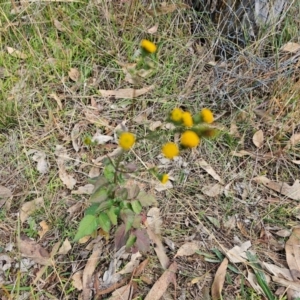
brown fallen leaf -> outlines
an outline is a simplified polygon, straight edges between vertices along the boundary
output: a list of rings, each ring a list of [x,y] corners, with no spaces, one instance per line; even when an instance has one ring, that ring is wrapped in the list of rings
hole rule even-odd
[[[71,68],[68,73],[69,77],[72,81],[77,82],[80,78],[80,73],[78,69],[76,68]]]
[[[136,253],[132,254],[130,262],[126,264],[124,268],[118,272],[117,273],[122,275],[125,274],[132,273],[137,266],[138,266],[140,261],[139,260],[142,256],[139,251]]]
[[[282,51],[293,53],[296,53],[300,48],[300,44],[292,42],[289,42],[285,44],[279,49]]]
[[[113,292],[111,298],[110,296],[109,300],[117,300],[132,299],[132,292],[133,294],[132,284],[130,283],[124,286],[119,288]]]
[[[286,268],[282,268],[278,266],[273,264],[269,264],[264,262],[262,262],[262,265],[264,269],[265,269],[271,274],[277,277],[280,277],[290,281],[294,281],[293,280],[290,270]]]
[[[145,259],[143,262],[142,261],[139,265],[134,271],[133,275],[136,276],[140,276],[146,267],[149,261],[149,258]]]
[[[219,183],[224,184],[224,182],[221,178],[215,171],[205,160],[201,159],[199,159],[198,161],[197,159],[197,164],[203,169],[216,180],[219,182]]]
[[[38,231],[38,233],[41,239],[50,229],[49,225],[45,222],[47,221],[42,220],[44,221],[42,221],[38,224],[41,226],[42,230]]]
[[[37,209],[44,205],[44,201],[42,197],[40,197],[31,201],[25,202],[22,206],[20,210],[20,220],[22,224],[28,217],[30,215]]]
[[[49,96],[49,98],[51,98],[55,100],[59,109],[62,110],[63,108],[62,102],[60,97],[55,93],[51,93]]]
[[[255,132],[255,134],[254,134],[252,139],[254,144],[257,148],[261,148],[263,146],[264,140],[264,134],[262,130],[258,130],[260,131]]]
[[[83,300],[88,300],[92,298],[90,296],[91,292],[92,276],[95,270],[99,260],[102,249],[103,248],[96,244],[91,255],[88,260],[84,269],[82,278],[83,286]]]
[[[273,181],[264,176],[259,176],[252,179],[258,183],[261,183],[267,187],[291,199],[300,201],[300,184],[299,180],[296,180],[292,186],[289,185],[283,182],[279,182]]]
[[[29,154],[33,154],[32,158],[36,163],[37,161],[37,167],[36,167],[39,172],[39,173],[44,174],[48,173],[49,165],[46,159],[46,153],[43,151],[34,150],[28,153]]]
[[[210,197],[215,197],[222,194],[224,190],[224,188],[221,184],[217,183],[215,184],[209,184],[204,186],[201,191],[206,195]]]
[[[245,253],[251,246],[251,241],[247,241],[242,244],[243,245],[233,247],[233,248],[226,252],[226,255],[230,262],[234,263],[238,263],[245,262],[247,258],[246,253]]]
[[[256,277],[254,273],[248,270],[248,272],[247,281],[249,282],[251,286],[259,295],[264,294],[262,289],[258,283]]]
[[[193,255],[198,249],[199,251],[200,246],[198,242],[192,241],[194,242],[188,242],[182,245],[178,250],[175,256],[173,257],[176,258],[178,256],[188,256]]]
[[[83,271],[79,271],[75,273],[72,277],[72,284],[77,290],[81,291],[83,288],[82,279],[82,275]]]
[[[272,280],[275,282],[290,289],[300,292],[300,284],[299,282],[289,281],[285,279],[275,276],[274,277],[273,275]]]
[[[27,258],[29,258],[39,264],[44,265],[48,265],[52,262],[51,261],[50,255],[47,250],[34,241],[26,237],[23,237],[18,240],[19,244],[19,248],[21,255]]]
[[[8,198],[12,196],[12,194],[11,190],[1,185],[0,186],[0,199],[3,199]]]
[[[130,88],[115,90],[99,90],[99,91],[103,97],[114,97],[117,99],[131,99],[142,95],[147,93],[155,88],[154,84],[150,86],[139,89],[134,89]]]
[[[295,146],[296,145],[300,142],[300,133],[296,133],[292,135],[289,141],[285,147],[284,150],[286,150],[290,148]]]
[[[223,287],[225,279],[228,263],[228,259],[226,258],[224,258],[223,262],[222,262],[217,271],[213,282],[211,290],[212,300],[217,300],[221,298],[221,294]]]
[[[300,228],[294,228],[290,237],[286,243],[285,247],[287,264],[288,264],[291,274],[295,282],[296,281],[300,278]]]
[[[63,243],[59,249],[58,254],[60,254],[64,255],[68,253],[72,248],[72,247],[68,239],[66,237],[66,239]]]
[[[156,24],[147,30],[147,31],[149,34],[153,34],[157,32],[158,26],[159,25],[157,22]]]
[[[93,184],[87,184],[84,186],[82,186],[78,188],[78,189],[71,192],[73,194],[81,195],[84,194],[91,195],[93,192],[94,188],[95,188]]]
[[[53,21],[55,27],[58,31],[65,32],[66,30],[65,26],[59,21],[56,19],[54,19],[54,23]]]
[[[14,48],[10,47],[7,46],[6,48],[8,53],[12,56],[16,58],[25,59],[29,56],[24,53]]]
[[[173,262],[170,266],[162,275],[153,286],[145,298],[145,300],[157,300],[161,299],[161,298],[166,291],[170,283],[173,282],[175,286],[176,281],[177,263]]]
[[[148,13],[153,16],[157,16],[166,14],[171,13],[178,9],[184,9],[189,8],[189,6],[185,4],[171,4],[167,5],[162,5],[159,7],[157,7],[154,9],[147,10]]]

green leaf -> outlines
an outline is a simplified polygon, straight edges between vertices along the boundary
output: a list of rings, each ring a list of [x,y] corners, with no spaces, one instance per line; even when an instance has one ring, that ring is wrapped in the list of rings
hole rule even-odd
[[[88,179],[88,183],[90,183],[94,185],[95,187],[94,191],[100,187],[102,187],[108,184],[108,180],[104,177],[103,176],[100,176],[96,177]]]
[[[133,210],[136,214],[140,214],[141,210],[142,212],[142,207],[139,201],[137,200],[133,201],[132,200],[131,205]]]
[[[111,227],[111,223],[109,218],[107,214],[103,212],[101,212],[98,218],[98,222],[100,226],[105,232],[109,232]]]
[[[128,198],[129,200],[133,199],[137,197],[140,191],[140,189],[138,185],[137,184],[133,184],[131,185],[127,188],[128,192]]]
[[[131,234],[130,234],[129,238],[127,240],[126,245],[126,249],[127,249],[131,248],[134,244],[137,238],[135,235]]]
[[[110,220],[113,225],[117,225],[117,214],[115,212],[116,208],[115,206],[111,206],[111,207],[107,212],[107,214]]]
[[[143,208],[144,207],[153,206],[157,206],[158,204],[157,200],[156,199],[153,195],[149,194],[144,191],[140,191],[137,197],[137,200],[139,200]]]
[[[97,221],[97,217],[93,215],[87,215],[80,221],[79,226],[77,233],[74,238],[74,241],[78,241],[79,239],[83,237],[91,234],[96,230],[98,226]]]
[[[133,211],[127,208],[121,210],[121,217],[125,224],[125,233],[126,233],[131,229],[134,219],[135,215]]]
[[[96,189],[96,191],[92,194],[90,198],[90,202],[95,202],[100,203],[108,199],[108,193],[106,188],[104,187],[100,187]]]
[[[206,216],[209,221],[216,227],[219,229],[220,229],[220,224],[219,220],[213,217],[207,216]]]
[[[122,200],[127,200],[128,196],[128,192],[126,188],[122,187],[117,189],[116,188],[115,196],[121,199]]]
[[[87,209],[86,207],[85,214],[86,215],[95,215],[97,212],[98,206],[99,208],[99,203],[92,203]]]
[[[115,173],[115,169],[113,165],[109,164],[106,166],[105,167],[103,173],[105,178],[109,181],[112,182],[114,179]]]

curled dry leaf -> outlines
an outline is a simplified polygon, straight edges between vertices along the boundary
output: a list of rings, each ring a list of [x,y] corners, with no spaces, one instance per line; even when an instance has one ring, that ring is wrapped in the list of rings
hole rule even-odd
[[[224,184],[224,182],[221,178],[215,171],[205,160],[201,159],[199,160],[197,160],[197,164],[203,169],[216,180],[219,182],[219,183]]]
[[[155,16],[163,15],[166,14],[171,13],[177,10],[178,9],[185,9],[189,7],[188,5],[184,4],[170,4],[166,5],[162,5],[159,7],[154,8],[156,9],[151,9],[147,11],[150,15]]]
[[[282,51],[293,53],[299,52],[297,51],[300,50],[300,44],[292,42],[289,42],[285,44],[279,49]]]
[[[80,73],[78,69],[76,68],[71,68],[68,73],[69,76],[72,81],[76,82],[78,81],[80,77]]]
[[[98,145],[102,145],[108,142],[109,141],[113,140],[113,137],[108,135],[104,135],[99,132],[95,132],[97,133],[92,137],[92,142],[96,142]]]
[[[132,273],[135,268],[139,265],[139,258],[143,257],[142,256],[139,251],[136,253],[132,254],[130,262],[126,264],[124,268],[120,271],[118,273],[122,275],[123,274],[125,274]]]
[[[82,279],[82,275],[83,271],[79,271],[75,273],[72,277],[72,284],[77,290],[81,291],[83,288]]]
[[[43,265],[47,265],[51,263],[50,255],[47,250],[40,246],[39,244],[32,240],[26,237],[19,239],[19,248],[22,255],[23,256],[31,259],[37,263]]]
[[[290,147],[294,147],[296,145],[300,142],[300,133],[296,133],[292,135],[289,141],[285,147],[284,150],[286,150],[290,148]]]
[[[173,282],[175,286],[176,282],[177,263],[173,262],[170,266],[162,275],[153,286],[147,295],[145,299],[146,300],[157,300],[161,299],[161,298],[166,291],[170,283]]]
[[[48,96],[51,98],[55,100],[57,104],[57,105],[61,111],[63,109],[63,105],[62,104],[61,99],[56,93],[52,93]]]
[[[72,248],[72,247],[68,239],[66,237],[66,239],[63,243],[61,247],[59,249],[58,254],[62,254],[64,255],[68,253]]]
[[[198,249],[199,251],[200,246],[198,242],[192,241],[194,242],[188,242],[182,245],[178,250],[175,256],[173,257],[176,258],[178,256],[188,256],[193,255]]]
[[[228,263],[228,259],[226,258],[224,258],[223,262],[222,262],[217,271],[213,282],[211,290],[212,300],[217,300],[221,298],[221,294],[223,287],[225,279]]]
[[[55,28],[59,31],[64,32],[66,31],[66,29],[61,22],[60,22],[56,19],[54,19],[54,24]]]
[[[231,249],[232,250],[227,251],[226,255],[230,262],[235,263],[245,262],[247,257],[245,252],[251,247],[251,241],[247,241],[240,246],[236,246]]]
[[[264,134],[262,130],[260,130],[256,132],[255,133],[253,136],[253,141],[254,145],[258,148],[261,148],[263,146],[264,140]]]
[[[287,264],[288,264],[291,274],[294,280],[294,281],[298,281],[300,277],[300,228],[294,228],[290,237],[286,243],[285,247]]]
[[[147,31],[149,34],[153,34],[156,33],[159,25],[157,22],[156,24],[147,30]]]
[[[37,162],[37,170],[42,174],[46,174],[48,172],[49,166],[47,161],[46,160],[46,156],[45,152],[41,151],[35,151],[33,157],[32,155],[32,159],[36,162]]]
[[[73,194],[81,195],[84,194],[90,195],[92,194],[94,189],[94,185],[92,184],[87,184],[84,186],[79,187],[77,190],[70,192]]]
[[[25,202],[22,206],[20,210],[20,220],[22,224],[28,217],[30,215],[37,209],[44,205],[44,201],[42,197],[40,197],[31,201]]]
[[[42,230],[38,231],[38,233],[41,239],[50,229],[49,225],[45,222],[47,221],[42,220],[44,221],[42,221],[38,224],[41,226]]]
[[[202,193],[210,197],[215,197],[222,194],[224,190],[224,188],[221,184],[217,183],[215,184],[211,184],[205,185],[202,189]]]
[[[117,99],[131,99],[142,95],[145,94],[154,89],[155,86],[153,85],[139,89],[135,89],[129,88],[125,89],[113,90],[99,90],[99,91],[103,97],[114,97]]]
[[[81,124],[80,123],[76,123],[78,124],[75,124],[71,132],[71,135],[72,145],[75,151],[78,152],[80,148],[79,143],[80,139],[79,138],[80,132],[80,128]]]
[[[283,182],[279,182],[273,181],[264,176],[259,176],[252,179],[258,183],[261,183],[267,187],[291,199],[300,201],[300,184],[299,180],[296,180],[292,186],[289,185]]]
[[[10,47],[7,46],[6,48],[8,53],[12,56],[16,58],[25,59],[29,56],[24,53],[14,48]]]

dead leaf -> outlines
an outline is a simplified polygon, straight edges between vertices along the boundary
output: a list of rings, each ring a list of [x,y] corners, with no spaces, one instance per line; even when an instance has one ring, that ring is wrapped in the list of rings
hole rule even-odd
[[[37,170],[42,174],[46,174],[48,172],[49,166],[47,161],[46,160],[46,156],[45,152],[41,151],[39,151],[35,150],[34,155],[33,154],[32,158],[36,163],[37,161]]]
[[[166,256],[166,252],[161,240],[160,236],[151,229],[155,229],[157,225],[154,225],[151,216],[147,215],[147,219],[144,223],[147,229],[147,232],[150,239],[155,245],[154,249],[163,268],[166,269],[169,265],[169,259],[167,255]],[[160,220],[161,223],[161,220],[157,218],[156,220]],[[153,208],[151,209],[155,209],[157,208]]]
[[[296,133],[292,135],[289,141],[289,145],[293,147],[293,146],[297,145],[300,141],[300,133]]]
[[[116,273],[123,275],[124,274],[132,273],[135,268],[139,265],[139,258],[143,257],[142,256],[139,251],[133,254],[132,254],[130,262],[126,264],[124,268],[120,271]]]
[[[289,237],[291,234],[291,230],[283,229],[281,230],[280,230],[276,232],[274,232],[275,234],[281,237]]]
[[[255,155],[254,154],[250,152],[245,150],[240,150],[242,151],[233,151],[232,150],[231,155],[238,157],[249,156],[255,157]]]
[[[292,42],[288,42],[279,49],[282,51],[293,53],[296,53],[300,48],[300,44]]]
[[[80,291],[83,289],[82,279],[82,275],[83,271],[79,271],[75,273],[72,277],[72,283],[75,288]]]
[[[136,276],[140,276],[146,267],[149,261],[149,258],[145,259],[143,262],[142,261],[139,265],[134,271],[133,275]]]
[[[300,228],[294,228],[290,237],[286,243],[285,246],[287,264],[288,264],[291,274],[295,282],[296,281],[300,278]]]
[[[64,109],[63,108],[63,107],[60,97],[56,96],[58,95],[54,93],[51,93],[49,96],[49,98],[51,98],[55,100],[60,110]]]
[[[109,300],[118,300],[131,299],[132,293],[131,283],[119,288],[113,292],[111,298],[110,296]]]
[[[161,182],[157,183],[157,186],[156,184],[155,189],[157,192],[161,192],[166,190],[174,188],[173,187],[173,185],[171,181],[169,179],[165,184],[159,183]]]
[[[66,29],[61,22],[60,22],[56,19],[54,19],[54,24],[55,28],[59,31],[64,32],[66,31]]]
[[[71,68],[68,73],[69,76],[72,81],[76,82],[78,81],[80,77],[80,73],[78,69],[76,68]]]
[[[221,294],[223,287],[225,279],[228,263],[228,259],[226,258],[224,258],[223,262],[222,262],[217,271],[213,282],[211,290],[212,300],[217,300],[221,298]]]
[[[161,298],[166,291],[170,283],[173,282],[175,286],[176,281],[177,263],[173,262],[170,266],[162,275],[156,282],[151,289],[145,298],[145,300],[157,300],[161,299]]]
[[[197,164],[203,169],[216,180],[222,184],[224,184],[224,182],[221,178],[215,171],[205,160],[202,159],[198,159],[200,160],[197,160]]]
[[[84,269],[82,278],[83,286],[83,300],[87,300],[91,299],[90,295],[91,293],[91,289],[90,285],[92,284],[92,276],[95,270],[99,260],[102,248],[97,245],[96,245],[93,250],[93,251],[86,264]]]
[[[202,189],[202,193],[210,197],[215,197],[222,194],[224,190],[224,188],[221,184],[217,183],[215,184],[211,184],[205,185]]]
[[[262,265],[268,272],[277,277],[285,278],[286,280],[293,281],[293,279],[289,269],[285,268],[282,268],[278,266],[273,264],[269,264],[264,262],[262,262]]]
[[[264,294],[262,289],[258,283],[256,278],[255,274],[248,270],[248,275],[247,280],[250,284],[253,289],[259,294]]]
[[[161,231],[162,221],[162,219],[160,215],[160,212],[159,208],[155,207],[153,207],[148,211],[147,216],[147,223],[150,228],[155,234],[160,235]]]
[[[92,142],[94,142],[98,144],[98,145],[102,145],[108,142],[109,141],[113,140],[113,137],[108,135],[104,135],[102,134],[98,131],[97,131],[92,138]]]
[[[192,241],[194,242],[188,242],[182,245],[178,250],[175,256],[173,257],[176,258],[178,256],[190,256],[194,254],[200,247],[199,243]]]
[[[157,32],[159,24],[157,22],[156,24],[147,30],[147,31],[149,34],[153,34]]]
[[[289,185],[283,182],[278,182],[269,180],[267,177],[263,176],[259,176],[259,177],[252,178],[255,182],[260,183],[273,190],[284,195],[289,198],[295,200],[300,200],[300,184],[299,180],[296,180],[292,186]]]
[[[262,130],[258,130],[260,131],[255,132],[255,134],[254,134],[252,139],[254,144],[257,148],[261,148],[263,146],[264,140],[264,134]]]
[[[185,4],[170,4],[168,5],[162,5],[159,7],[154,8],[156,9],[151,9],[147,11],[150,15],[155,16],[163,15],[166,14],[171,13],[178,9],[184,9],[189,8],[189,6]]]
[[[59,249],[58,254],[60,254],[64,255],[68,253],[72,248],[72,247],[68,239],[66,237],[66,239],[63,243],[61,247]]]
[[[130,88],[115,90],[99,90],[99,91],[103,97],[114,97],[117,99],[131,99],[142,95],[147,93],[155,88],[154,84],[150,86],[139,89],[134,89]]]
[[[247,258],[246,253],[245,253],[251,246],[251,241],[246,241],[240,246],[236,246],[231,249],[232,250],[227,251],[226,255],[230,262],[235,263],[245,262]]]
[[[90,195],[92,194],[94,189],[94,185],[92,184],[87,184],[84,186],[79,187],[77,190],[70,192],[73,194],[81,195],[84,194]]]
[[[76,123],[78,124],[75,124],[71,132],[71,135],[72,145],[75,151],[78,152],[80,148],[79,144],[80,138],[79,139],[80,133],[80,128],[81,124],[80,123]]]
[[[3,199],[8,198],[12,196],[12,194],[11,190],[1,185],[0,186],[0,199]]]
[[[289,281],[285,279],[275,276],[274,277],[273,275],[272,280],[275,282],[290,289],[300,292],[300,284],[299,282]]]
[[[44,205],[44,201],[42,197],[40,197],[31,201],[25,202],[22,206],[20,210],[20,220],[22,224],[28,217],[30,215],[37,209]]]
[[[51,263],[50,255],[47,250],[46,250],[34,241],[26,237],[19,239],[19,248],[22,256],[26,257],[31,259],[37,263],[43,265],[47,265]]]
[[[14,48],[10,47],[7,46],[6,48],[8,53],[12,56],[16,58],[25,59],[29,56],[24,53]]]
[[[230,134],[233,135],[233,136],[238,138],[241,137],[240,132],[239,134],[238,128],[235,122],[232,122],[230,128]]]
[[[149,124],[149,129],[152,131],[156,130],[158,128],[162,125],[162,122],[160,121],[155,121]]]
[[[42,230],[40,231],[38,231],[38,233],[40,237],[40,240],[45,234],[46,233],[50,230],[50,229],[49,225],[45,222],[47,221],[42,220],[44,221],[42,221],[38,224],[41,226]]]

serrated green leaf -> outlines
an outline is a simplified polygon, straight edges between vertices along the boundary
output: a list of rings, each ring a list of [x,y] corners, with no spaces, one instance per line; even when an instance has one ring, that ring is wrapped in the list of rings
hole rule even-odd
[[[74,238],[74,241],[78,241],[81,238],[85,236],[89,235],[94,232],[93,231],[97,229],[98,224],[97,223],[97,217],[93,215],[87,215],[80,221],[79,226],[77,233]]]
[[[107,212],[107,214],[110,220],[113,225],[117,225],[117,214],[115,212],[116,207],[114,206],[112,206]]]
[[[127,200],[128,196],[128,192],[126,188],[122,187],[117,189],[116,188],[115,196],[121,199],[122,200]]]
[[[144,207],[153,206],[157,206],[158,204],[157,200],[156,199],[153,195],[149,194],[144,191],[140,191],[137,197],[137,200],[139,200],[143,208]]]
[[[127,208],[121,210],[121,217],[125,224],[125,233],[126,233],[131,229],[134,219],[135,215],[133,211]]]
[[[99,203],[92,203],[87,209],[86,207],[85,214],[86,215],[95,215],[97,212],[98,206],[99,208]]]
[[[140,214],[141,210],[142,212],[142,207],[140,202],[137,200],[133,201],[132,200],[131,205],[133,210],[136,214]]]
[[[115,169],[113,165],[109,164],[106,166],[105,167],[103,173],[105,178],[109,181],[112,182],[114,179],[115,173]]]
[[[103,212],[102,211],[99,215],[98,220],[98,222],[100,226],[105,232],[109,232],[111,227],[111,222],[107,214]]]
[[[94,202],[95,204],[95,202],[100,203],[108,199],[108,193],[106,187],[100,187],[98,188],[97,188],[95,192],[92,194],[90,198],[90,202]]]
[[[134,244],[136,240],[136,236],[132,234],[130,234],[130,235],[126,242],[126,247],[127,249],[132,247]]]

